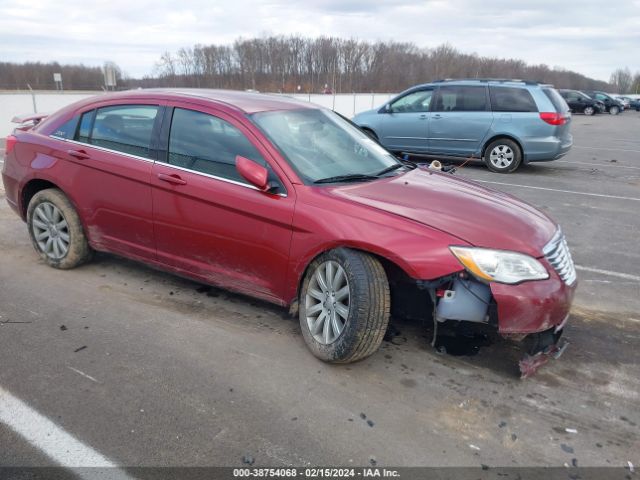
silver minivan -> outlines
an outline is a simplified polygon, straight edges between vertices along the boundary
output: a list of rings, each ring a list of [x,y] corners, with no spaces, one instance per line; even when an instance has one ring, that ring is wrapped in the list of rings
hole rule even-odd
[[[356,124],[391,151],[424,156],[472,158],[482,159],[490,170],[500,173],[511,173],[524,163],[555,160],[567,154],[573,142],[570,130],[571,115],[569,107],[553,86],[534,82],[516,80],[470,79],[466,80],[443,80],[415,86],[401,93],[380,108],[360,113],[352,119]]]

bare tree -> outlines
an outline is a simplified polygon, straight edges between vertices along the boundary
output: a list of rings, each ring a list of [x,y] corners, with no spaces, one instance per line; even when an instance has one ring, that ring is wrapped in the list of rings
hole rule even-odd
[[[629,93],[633,82],[633,78],[631,72],[628,67],[623,69],[622,68],[616,69],[612,74],[609,82],[616,93],[622,94]]]

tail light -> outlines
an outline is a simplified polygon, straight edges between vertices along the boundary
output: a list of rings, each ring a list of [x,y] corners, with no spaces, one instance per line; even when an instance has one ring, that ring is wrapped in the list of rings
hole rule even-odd
[[[13,135],[9,135],[6,139],[5,149],[5,153],[6,155],[10,154],[13,150],[17,142],[17,138]]]
[[[539,116],[542,120],[551,125],[558,126],[563,125],[567,123],[568,117],[562,113],[550,112],[540,112]]]

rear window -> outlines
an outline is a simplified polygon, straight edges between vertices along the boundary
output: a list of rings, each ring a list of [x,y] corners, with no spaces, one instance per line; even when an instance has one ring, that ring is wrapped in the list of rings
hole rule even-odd
[[[552,103],[557,113],[568,112],[569,108],[566,102],[558,92],[558,91],[552,88],[543,88],[542,90]]]
[[[158,106],[146,105],[125,105],[121,106],[105,107],[97,110],[89,143],[106,148],[150,159],[150,143],[155,120],[158,110]]]
[[[529,91],[523,88],[505,87],[499,87],[489,86],[491,103],[493,112],[537,112],[538,109],[534,100]]]
[[[80,117],[76,116],[69,120],[55,130],[52,135],[59,138],[68,139],[73,139],[75,134],[78,123],[79,118]]]

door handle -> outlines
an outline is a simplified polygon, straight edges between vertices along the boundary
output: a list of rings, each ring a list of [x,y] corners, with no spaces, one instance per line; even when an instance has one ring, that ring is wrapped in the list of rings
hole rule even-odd
[[[81,160],[85,160],[90,158],[90,155],[85,152],[87,151],[81,150],[69,150],[68,149],[67,154],[77,159]]]
[[[419,119],[423,120],[427,118],[427,115],[425,114],[421,114],[420,116],[419,114]]]
[[[440,114],[436,114],[432,117],[435,119],[439,119],[442,118]]]
[[[182,179],[179,175],[175,174],[170,174],[172,175],[160,173],[158,175],[157,173],[157,178],[163,181],[177,185],[186,185],[187,183],[186,181]]]

